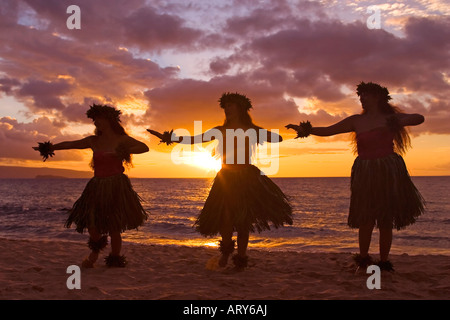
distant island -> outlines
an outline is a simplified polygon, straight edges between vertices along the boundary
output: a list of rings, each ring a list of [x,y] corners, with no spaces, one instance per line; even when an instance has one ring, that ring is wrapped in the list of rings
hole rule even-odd
[[[59,179],[82,178],[90,178],[94,175],[92,171],[82,171],[65,169],[61,169],[40,167],[28,167],[6,166],[0,166],[0,178],[6,179],[17,178],[34,179],[32,178],[41,179]]]
[[[70,179],[67,177],[55,175],[36,175],[35,179]]]

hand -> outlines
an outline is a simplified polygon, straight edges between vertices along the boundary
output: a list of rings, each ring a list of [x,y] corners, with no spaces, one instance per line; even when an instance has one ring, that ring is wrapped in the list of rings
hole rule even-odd
[[[149,129],[147,129],[147,131],[159,138],[161,139],[160,143],[165,143],[168,145],[172,144],[173,143],[171,139],[173,131],[172,129],[169,133],[169,131],[164,131],[164,133],[162,134],[156,131]]]
[[[49,141],[48,142],[40,143],[38,143],[38,147],[33,147],[34,150],[39,151],[41,156],[43,157],[43,161],[45,161],[49,158],[47,157],[52,157],[55,155],[54,150],[53,144]]]
[[[300,122],[300,125],[297,125],[289,124],[285,126],[288,129],[292,129],[296,131],[297,133],[297,137],[295,137],[295,139],[300,138],[304,138],[308,137],[311,133],[312,129],[312,126],[310,122],[308,121],[303,121],[305,122]]]
[[[36,151],[40,151],[40,148],[38,147],[32,147],[32,149],[34,149]],[[54,149],[52,148],[49,150],[54,151]]]
[[[166,143],[166,145],[169,145],[173,143],[172,139],[173,129],[169,132],[170,131],[164,131],[164,133],[162,134],[160,143]]]

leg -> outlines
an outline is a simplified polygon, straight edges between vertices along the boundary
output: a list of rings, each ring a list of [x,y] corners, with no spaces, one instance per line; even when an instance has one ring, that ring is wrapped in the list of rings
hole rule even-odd
[[[112,232],[110,233],[111,241],[111,254],[115,256],[119,256],[121,251],[122,246],[122,242],[121,233],[119,232]]]
[[[245,257],[248,245],[249,237],[249,231],[247,230],[243,231],[239,231],[238,234],[237,241],[238,251],[238,255],[242,256],[240,257]]]
[[[238,236],[237,240],[238,244],[238,252],[237,254],[233,256],[233,261],[237,270],[243,270],[248,264],[248,257],[246,254],[249,238],[249,231],[247,230],[240,230],[242,231],[238,231]]]
[[[232,239],[233,233],[233,226],[230,214],[226,211],[224,216],[222,220],[222,224],[220,232],[222,239],[220,246],[220,250],[222,254],[219,261],[219,266],[223,267],[227,264],[229,256],[234,250],[234,243]]]
[[[108,267],[124,267],[128,264],[127,263],[125,256],[121,256],[120,254],[122,246],[122,242],[121,233],[119,232],[110,232],[111,242],[111,253],[105,258],[105,262]]]
[[[374,226],[374,223],[367,223],[359,227],[359,247],[360,253],[354,256],[353,258],[357,264],[358,268],[364,268],[372,264],[372,259],[369,254],[369,250],[370,246],[371,238]]]
[[[369,251],[372,233],[374,227],[374,223],[369,223],[359,227],[359,242],[360,256],[363,258],[367,256]]]
[[[392,228],[390,227],[382,227],[384,228],[380,228],[380,236],[379,240],[380,254],[380,260],[383,261],[387,261],[389,256],[391,246],[392,242]]]
[[[95,228],[88,228],[89,238],[89,240],[88,245],[91,250],[91,251],[88,257],[83,261],[82,266],[88,268],[92,268],[97,260],[99,255],[100,250],[104,248],[106,246],[107,242],[106,236],[102,236]]]

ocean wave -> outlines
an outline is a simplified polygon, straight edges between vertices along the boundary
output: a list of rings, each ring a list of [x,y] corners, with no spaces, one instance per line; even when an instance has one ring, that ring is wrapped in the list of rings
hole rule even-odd
[[[438,242],[445,241],[449,241],[450,243],[450,237],[444,236],[438,236],[422,235],[416,234],[418,235],[396,235],[396,238],[400,239],[409,240],[431,241]]]
[[[349,198],[347,186],[348,179],[308,178],[273,179],[287,195],[291,195],[294,208],[294,224],[250,235],[250,245],[259,248],[297,250],[331,250],[358,247],[357,231],[348,227],[346,222]],[[0,201],[0,236],[45,239],[87,241],[87,234],[79,234],[73,229],[64,229],[64,222],[68,211],[81,193],[86,183],[68,179],[57,187],[36,187],[36,181],[21,181],[9,180],[0,186],[2,193]],[[204,244],[212,241],[204,238],[194,230],[193,225],[210,187],[204,180],[192,180],[174,179],[170,180],[139,179],[135,190],[145,199],[144,206],[149,213],[149,220],[137,230],[132,230],[124,232],[124,239],[137,239],[142,243],[177,244],[182,245],[188,243]],[[450,220],[447,213],[450,206],[450,200],[446,194],[450,179],[433,179],[432,184],[427,184],[428,178],[417,179],[417,186],[423,193],[428,202],[428,211],[418,219],[417,223],[394,236],[393,251],[400,252],[409,252],[434,248],[450,253]],[[374,230],[373,243],[374,251],[378,242],[378,232]]]

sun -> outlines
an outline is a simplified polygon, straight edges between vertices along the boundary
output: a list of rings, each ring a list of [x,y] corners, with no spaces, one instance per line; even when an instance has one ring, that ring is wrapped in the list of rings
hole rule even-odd
[[[213,156],[210,151],[202,147],[197,147],[195,151],[184,151],[181,157],[182,163],[193,166],[201,168],[208,172],[216,172],[220,171],[222,164],[221,158],[217,155]]]

